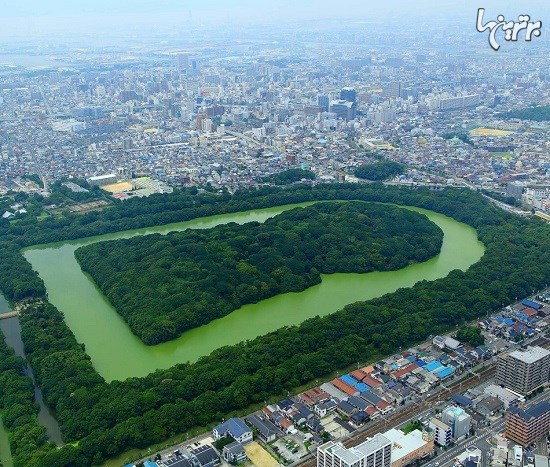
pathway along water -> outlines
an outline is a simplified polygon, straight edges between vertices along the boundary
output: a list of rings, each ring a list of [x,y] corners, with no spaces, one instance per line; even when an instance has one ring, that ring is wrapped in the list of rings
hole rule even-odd
[[[322,283],[301,292],[281,294],[254,304],[246,305],[227,316],[185,333],[177,339],[155,346],[145,346],[130,330],[88,275],[82,272],[73,254],[78,247],[95,242],[155,233],[166,233],[193,228],[210,228],[219,224],[232,222],[243,223],[253,221],[263,221],[293,207],[303,207],[313,203],[297,204],[215,216],[150,228],[121,232],[59,244],[35,247],[25,250],[24,255],[45,282],[50,302],[59,309],[79,342],[83,343],[97,371],[108,381],[143,376],[159,368],[167,368],[181,362],[194,361],[220,347],[255,338],[286,325],[296,325],[313,316],[330,314],[353,302],[371,299],[404,287],[410,287],[420,280],[434,280],[445,276],[453,269],[465,270],[480,259],[484,252],[484,247],[473,228],[440,214],[416,208],[409,208],[424,214],[444,231],[444,239],[440,254],[426,262],[411,265],[398,271],[376,272],[364,274],[342,274],[322,275]]]
[[[2,418],[0,416],[0,464],[4,467],[13,467],[13,463],[9,444],[8,435],[4,427],[2,422]],[[2,295],[0,295],[0,314],[12,311],[8,303]]]

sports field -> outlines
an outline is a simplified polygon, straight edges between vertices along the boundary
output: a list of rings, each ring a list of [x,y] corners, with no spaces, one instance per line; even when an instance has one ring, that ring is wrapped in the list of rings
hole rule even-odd
[[[127,191],[130,191],[133,187],[131,183],[127,182],[118,182],[120,183],[116,183],[108,185],[103,186],[102,189],[111,193],[119,193]]]
[[[471,136],[505,136],[510,134],[513,133],[512,131],[489,128],[482,127],[480,128],[476,128],[471,130],[470,132]]]

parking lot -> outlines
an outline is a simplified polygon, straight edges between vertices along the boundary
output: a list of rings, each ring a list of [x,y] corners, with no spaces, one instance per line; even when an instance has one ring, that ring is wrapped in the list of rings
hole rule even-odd
[[[272,444],[272,448],[282,457],[291,463],[297,461],[309,453],[308,452],[304,445],[303,436],[303,432],[299,432],[293,435],[288,435],[278,440]]]

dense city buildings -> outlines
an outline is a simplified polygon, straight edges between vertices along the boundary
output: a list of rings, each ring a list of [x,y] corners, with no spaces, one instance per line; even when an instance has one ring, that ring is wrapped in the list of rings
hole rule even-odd
[[[496,378],[497,383],[502,385],[522,395],[526,395],[547,384],[550,380],[550,351],[536,346],[521,350],[517,350],[507,354],[499,356],[497,373]]]
[[[540,53],[542,42],[532,42],[521,63],[501,55],[480,53],[480,37],[470,37],[455,22],[442,23],[437,41],[426,41],[421,28],[398,28],[388,43],[387,27],[373,23],[366,27],[344,22],[336,34],[330,20],[293,27],[282,25],[262,28],[262,41],[256,37],[257,30],[244,28],[242,34],[249,39],[246,47],[228,31],[215,31],[226,39],[219,47],[205,48],[197,37],[166,50],[155,42],[135,46],[131,60],[125,47],[115,47],[110,55],[97,48],[58,51],[59,65],[36,56],[36,66],[19,66],[8,61],[0,67],[0,194],[12,190],[48,195],[47,186],[26,184],[25,175],[36,174],[48,183],[61,178],[82,179],[116,173],[118,183],[145,176],[174,187],[187,186],[217,190],[259,186],[265,176],[291,167],[313,170],[319,182],[353,181],[355,168],[372,160],[373,155],[407,164],[408,171],[390,182],[409,185],[432,184],[465,186],[512,198],[541,213],[550,212],[548,122],[506,117],[508,111],[549,103],[548,72]],[[456,41],[460,37],[461,51],[445,45]],[[130,189],[116,197],[126,199]]]

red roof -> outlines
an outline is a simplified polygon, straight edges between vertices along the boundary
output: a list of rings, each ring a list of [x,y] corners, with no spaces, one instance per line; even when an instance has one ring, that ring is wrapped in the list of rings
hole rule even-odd
[[[383,410],[389,407],[391,404],[386,401],[387,400],[381,399],[376,405],[379,409]]]
[[[532,308],[531,308],[528,307],[521,311],[525,314],[530,317],[538,314],[538,311]]]
[[[365,409],[364,408],[364,412],[371,416],[377,413],[378,411],[374,406],[370,406]]]
[[[363,380],[363,382],[372,388],[375,388],[381,385],[382,383],[369,375],[367,375]]]
[[[356,395],[359,391],[350,385],[338,378],[335,378],[335,379],[331,381],[331,384],[343,392],[351,396]]]
[[[357,380],[360,381],[362,381],[365,376],[366,378],[367,374],[363,370],[359,370],[359,369],[350,373],[350,377],[351,376]]]
[[[293,423],[289,420],[287,418],[283,418],[283,420],[279,423],[281,423],[281,427],[285,428],[283,429],[287,429],[292,426],[293,426]]]
[[[365,367],[361,369],[361,370],[367,374],[374,372],[374,367],[371,365],[369,365]]]
[[[314,387],[316,388],[311,389],[300,394],[300,398],[308,405],[314,405],[320,402],[326,401],[326,400],[330,399],[330,395],[323,390],[318,387]]]
[[[392,378],[398,379],[407,374],[419,367],[416,363],[412,363],[400,369],[395,371],[390,374]]]

